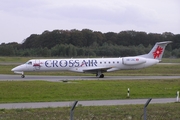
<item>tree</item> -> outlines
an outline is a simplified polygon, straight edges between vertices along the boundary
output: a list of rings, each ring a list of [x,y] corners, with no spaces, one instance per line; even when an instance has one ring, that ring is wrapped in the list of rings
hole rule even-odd
[[[70,44],[74,45],[75,46],[80,46],[80,47],[84,46],[83,43],[83,37],[82,32],[81,32],[77,30],[71,30]]]

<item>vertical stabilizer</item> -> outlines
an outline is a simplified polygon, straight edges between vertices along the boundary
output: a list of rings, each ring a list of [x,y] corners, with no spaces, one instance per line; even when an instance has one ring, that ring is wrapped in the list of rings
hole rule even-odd
[[[155,45],[148,54],[142,55],[141,54],[142,57],[154,59],[161,60],[164,52],[165,50],[166,45],[172,42],[173,41],[166,41],[162,42],[157,42]]]

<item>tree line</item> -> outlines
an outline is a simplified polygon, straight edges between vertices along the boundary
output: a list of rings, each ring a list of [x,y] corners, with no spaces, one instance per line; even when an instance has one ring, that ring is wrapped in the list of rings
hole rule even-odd
[[[0,46],[0,56],[31,56],[54,57],[109,57],[117,57],[130,56],[148,53],[151,48],[153,47],[156,42],[167,41],[173,41],[173,43],[168,45],[165,53],[165,57],[180,57],[180,34],[175,34],[167,32],[161,34],[153,33],[140,32],[134,31],[122,31],[118,33],[110,32],[104,33],[97,31],[93,31],[88,29],[78,30],[72,29],[74,30],[61,30],[45,31],[41,34],[33,34],[28,37],[20,44],[16,43],[17,42],[7,43],[8,44],[2,43]]]

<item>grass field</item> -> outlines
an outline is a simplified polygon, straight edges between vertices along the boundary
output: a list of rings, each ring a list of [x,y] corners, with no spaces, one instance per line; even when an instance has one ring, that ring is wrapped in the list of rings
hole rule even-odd
[[[36,81],[8,81],[10,82],[5,81],[1,81],[0,84],[0,101],[1,103],[12,102],[30,102],[53,101],[61,101],[88,100],[98,100],[121,99],[126,99],[127,97],[127,89],[130,88],[130,97],[131,99],[140,98],[159,98],[176,97],[176,91],[180,90],[180,79],[172,79],[170,80],[135,80],[137,81],[131,80],[133,81],[129,80],[128,81],[124,80],[120,81],[116,80],[107,80],[105,81],[101,80],[95,81],[97,80],[91,81],[81,80],[81,81],[59,82]]]
[[[74,120],[142,120],[143,118],[143,105],[121,105],[117,106],[106,106],[86,107],[78,106],[75,108],[74,115]],[[9,110],[1,109],[0,112],[0,120],[51,120],[69,120],[70,118],[70,109],[72,108],[66,107],[64,108],[52,108],[32,109],[19,109]],[[180,118],[180,103],[172,103],[170,104],[150,104],[147,108],[147,120],[179,120]]]
[[[180,79],[170,79],[168,80],[135,80],[137,81],[129,80],[110,80],[104,81],[100,80],[96,81],[87,81],[83,80],[66,82],[60,82],[34,81],[0,81],[0,103],[21,102],[61,101],[88,100],[95,100],[118,99],[125,99],[148,98],[157,98],[176,97],[176,91],[180,91]],[[125,105],[121,106],[110,106],[88,107],[78,106],[75,110],[75,115],[74,119],[81,120],[127,120],[131,119],[134,120],[138,120],[142,119],[143,105]],[[68,120],[70,108],[66,107],[64,108],[53,108],[31,109],[16,109],[12,110],[0,109],[0,120],[25,120],[23,119],[30,120]],[[145,69],[137,70],[127,70],[108,73],[105,73],[105,75],[120,76],[129,75],[133,76],[134,75],[180,75],[180,64],[170,64],[168,65],[156,65]],[[148,120],[176,120],[180,119],[180,103],[173,103],[169,104],[150,104],[148,107]],[[87,74],[67,72],[61,71],[63,72],[30,72],[24,74],[42,75],[75,76],[89,75],[94,76],[91,74]],[[32,58],[11,57],[0,57],[0,63],[23,63]],[[4,65],[5,64],[0,64],[0,74],[13,74],[10,70],[17,65],[10,64]],[[165,62],[170,63],[179,63],[180,59],[164,59]],[[127,98],[127,89],[130,88],[130,98]]]
[[[176,79],[172,80],[154,80],[120,81],[113,80],[105,81],[73,81],[66,83],[59,82],[55,83],[54,82],[38,81],[26,81],[22,82],[18,81],[5,82],[1,81],[0,88],[0,103],[9,102],[25,102],[46,101],[55,101],[78,100],[92,100],[97,99],[95,100],[102,99],[126,99],[126,94],[127,88],[131,88],[131,98],[147,98],[152,97],[156,98],[165,97],[174,97],[177,90],[180,90],[180,80]],[[105,75],[113,76],[130,75],[132,76],[137,75],[180,75],[180,64],[170,64],[166,65],[157,65],[147,68],[139,70],[125,70],[114,72],[109,73],[105,73]],[[64,71],[60,72],[28,72],[24,74],[42,75],[75,76],[89,75],[93,76],[92,74],[88,74],[69,72]],[[0,74],[15,74],[10,71],[16,65],[0,65]],[[21,61],[21,62],[28,58],[15,57],[14,60],[12,57],[8,57],[6,62],[9,61],[14,62]],[[0,57],[0,61],[5,61],[5,57]],[[76,94],[72,95],[73,91],[77,91]],[[168,58],[166,61],[170,61]]]

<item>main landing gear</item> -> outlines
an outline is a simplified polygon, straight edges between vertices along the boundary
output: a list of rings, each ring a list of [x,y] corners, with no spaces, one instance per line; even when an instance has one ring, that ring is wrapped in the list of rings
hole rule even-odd
[[[98,77],[100,78],[104,78],[104,74],[102,74]]]
[[[99,74],[101,75],[96,74],[96,77],[100,78],[104,78],[104,74]]]
[[[25,75],[23,74],[22,73],[21,78],[25,78]]]
[[[96,77],[103,78],[104,78],[104,74],[101,73],[101,71],[98,71],[97,75],[96,73]]]

